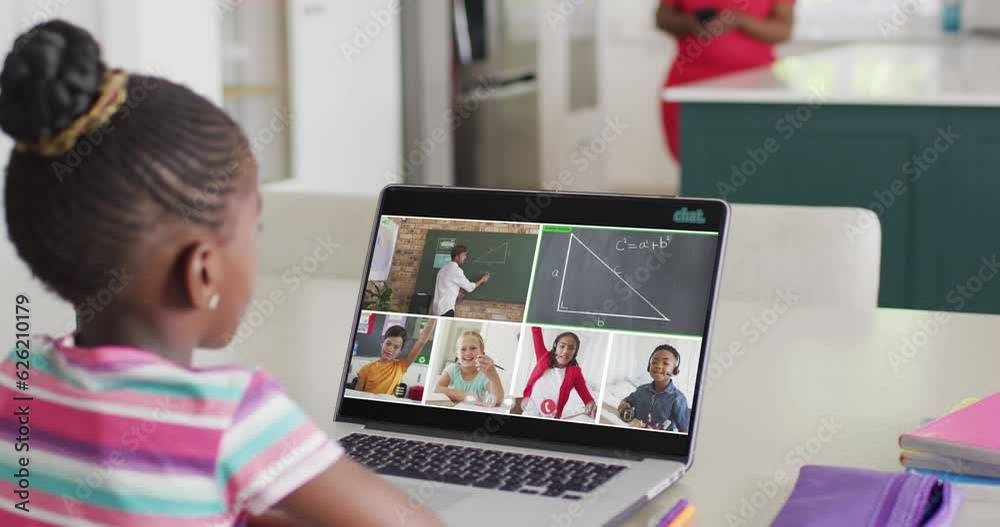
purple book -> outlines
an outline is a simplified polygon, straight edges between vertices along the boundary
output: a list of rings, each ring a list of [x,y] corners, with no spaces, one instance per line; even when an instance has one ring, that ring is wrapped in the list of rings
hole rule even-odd
[[[789,498],[773,522],[771,527],[946,527],[951,525],[959,507],[959,496],[956,489],[949,483],[936,478],[918,474],[876,471],[850,468],[807,465],[801,468],[798,480]]]

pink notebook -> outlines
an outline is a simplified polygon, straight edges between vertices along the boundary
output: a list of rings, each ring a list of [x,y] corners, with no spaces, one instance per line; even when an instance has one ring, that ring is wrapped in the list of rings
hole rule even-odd
[[[930,453],[983,463],[1000,465],[1000,392],[901,435],[899,441],[900,446],[905,450]]]

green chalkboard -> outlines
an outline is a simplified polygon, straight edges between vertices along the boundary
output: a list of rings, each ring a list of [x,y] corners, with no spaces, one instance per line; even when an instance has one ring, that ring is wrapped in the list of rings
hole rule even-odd
[[[468,249],[468,258],[462,267],[469,280],[476,281],[487,272],[492,275],[489,282],[464,297],[469,300],[517,303],[522,304],[526,301],[538,235],[485,232],[453,231],[434,230],[428,231],[418,273],[416,293],[431,297],[434,291],[437,274],[440,268],[450,261],[450,250],[455,245],[465,245]]]

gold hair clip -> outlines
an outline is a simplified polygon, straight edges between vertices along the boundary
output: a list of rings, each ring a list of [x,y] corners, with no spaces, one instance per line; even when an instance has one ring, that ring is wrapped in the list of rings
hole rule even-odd
[[[44,157],[55,157],[65,154],[73,148],[81,136],[104,126],[125,102],[127,98],[127,89],[128,75],[123,69],[107,69],[103,78],[99,97],[90,110],[78,117],[68,126],[57,134],[49,138],[36,143],[18,142],[15,146],[16,150],[23,152],[34,152]]]

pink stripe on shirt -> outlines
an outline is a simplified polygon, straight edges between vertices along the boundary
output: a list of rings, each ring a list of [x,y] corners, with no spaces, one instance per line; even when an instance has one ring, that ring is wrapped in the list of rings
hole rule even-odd
[[[175,455],[198,459],[210,459],[216,454],[205,446],[218,443],[222,430],[168,423],[156,420],[157,416],[154,412],[147,418],[138,418],[107,414],[73,408],[57,403],[37,399],[32,401],[31,412],[36,415],[46,417],[33,419],[31,423],[33,429],[42,430],[64,437],[115,448],[125,447],[131,451],[145,451],[167,456]]]
[[[119,404],[137,408],[159,409],[166,413],[202,416],[211,415],[222,417],[232,415],[237,407],[237,402],[215,399],[203,399],[160,394],[146,393],[123,389],[100,391],[90,391],[76,387],[60,379],[40,370],[32,370],[30,376],[30,388],[48,391],[54,394],[77,399],[85,399],[89,401]],[[0,372],[15,378],[8,364],[2,364],[0,368]],[[0,388],[15,393],[13,386],[2,385]]]
[[[30,508],[36,510],[43,510],[71,518],[77,518],[99,524],[114,525],[123,525],[147,527],[175,527],[179,524],[183,524],[184,519],[182,515],[170,516],[146,514],[115,510],[89,504],[83,501],[65,498],[32,488],[30,496]],[[231,515],[219,515],[212,517],[200,517],[196,518],[200,525],[212,525],[230,522],[234,519]],[[13,486],[4,482],[0,487],[0,491],[4,496],[12,495]],[[16,525],[1,522],[0,525]]]
[[[265,470],[278,465],[283,466],[287,465],[293,454],[303,455],[311,452],[302,453],[296,452],[297,448],[316,435],[322,433],[310,422],[306,421],[285,437],[265,450],[235,473],[226,484],[228,494],[231,500],[241,488],[249,484]],[[304,457],[308,461],[308,454]]]

